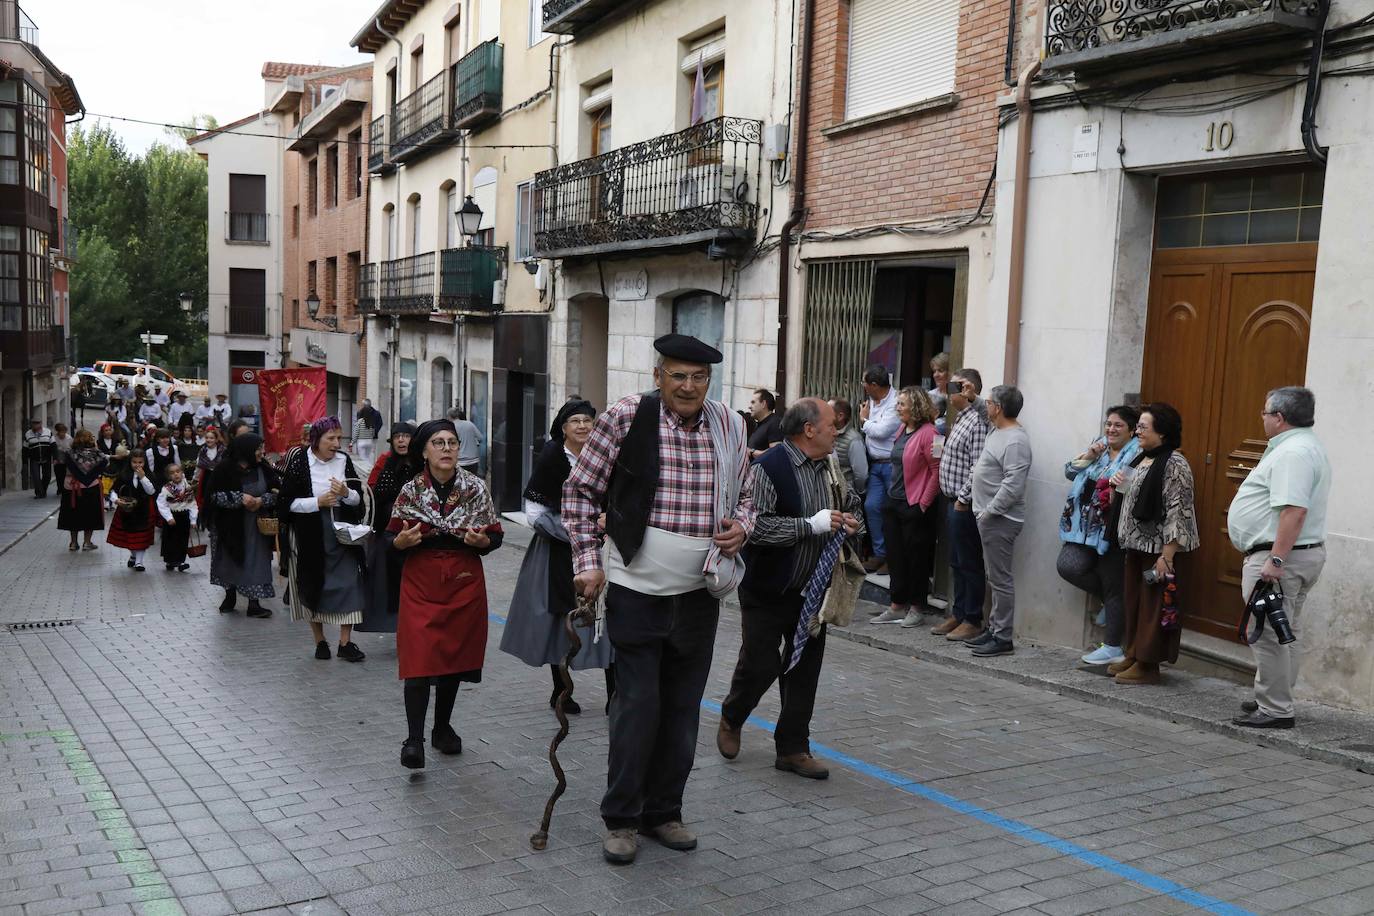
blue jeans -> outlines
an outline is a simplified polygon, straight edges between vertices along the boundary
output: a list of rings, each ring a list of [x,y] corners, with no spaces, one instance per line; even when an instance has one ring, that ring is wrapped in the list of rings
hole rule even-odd
[[[867,528],[871,538],[874,556],[880,558],[886,558],[882,510],[885,503],[892,476],[892,467],[890,462],[875,463],[871,457],[864,508],[867,519]]]
[[[950,563],[954,574],[952,614],[958,622],[981,626],[986,582],[982,544],[976,519],[972,511],[956,511],[954,500],[950,500],[948,511],[948,530]]]

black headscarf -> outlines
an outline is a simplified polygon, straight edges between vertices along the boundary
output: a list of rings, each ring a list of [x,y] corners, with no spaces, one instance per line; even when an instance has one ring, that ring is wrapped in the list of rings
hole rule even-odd
[[[1165,511],[1163,488],[1168,463],[1174,451],[1181,447],[1182,429],[1182,420],[1177,410],[1166,404],[1149,404],[1141,409],[1141,414],[1150,413],[1156,434],[1160,435],[1162,441],[1159,447],[1147,451],[1143,450],[1132,462],[1132,467],[1136,467],[1147,458],[1153,460],[1141,485],[1132,514],[1139,521],[1158,521],[1164,519]]]
[[[411,460],[412,448],[408,448],[407,454],[399,454],[394,451],[394,440],[397,435],[410,435],[414,442],[415,426],[408,422],[392,423],[389,441],[393,443],[393,450],[388,452],[373,486],[374,512],[374,531],[384,531],[389,522],[391,508],[400,490],[414,475]]]
[[[415,425],[407,421],[392,423],[390,430],[390,435],[387,441],[392,442],[397,435],[408,435],[413,437],[416,431]]]
[[[410,466],[414,474],[418,474],[425,466],[423,451],[428,440],[440,432],[450,432],[457,436],[456,426],[452,421],[444,418],[427,421],[419,425],[412,437],[409,447]]]
[[[596,418],[596,409],[587,400],[569,400],[559,411],[553,422],[550,432],[550,439],[545,445],[537,458],[528,483],[522,494],[523,498],[547,507],[552,512],[561,513],[561,503],[562,487],[571,473],[571,466],[564,451],[565,439],[562,427],[571,417],[581,415]]]
[[[229,439],[224,456],[218,464],[211,479],[212,492],[240,490],[245,472],[250,472],[260,464],[256,451],[264,444],[262,437],[254,433],[246,433]]]

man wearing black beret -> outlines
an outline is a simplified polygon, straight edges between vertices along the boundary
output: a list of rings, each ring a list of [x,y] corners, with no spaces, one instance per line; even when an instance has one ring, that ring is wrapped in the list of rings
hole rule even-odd
[[[678,851],[696,848],[696,837],[682,824],[682,795],[694,761],[701,701],[712,660],[720,598],[735,588],[744,570],[738,556],[754,523],[754,510],[744,483],[749,463],[744,425],[738,413],[706,397],[713,366],[723,359],[719,351],[694,338],[672,333],[654,341],[659,357],[654,372],[656,391],[624,397],[602,414],[563,489],[563,520],[571,541],[576,590],[587,599],[598,595],[608,581],[605,626],[616,655],[617,689],[611,704],[608,787],[600,809],[608,831],[602,852],[609,863],[626,864],[635,860],[638,831]],[[606,555],[603,562],[596,518],[606,512]]]

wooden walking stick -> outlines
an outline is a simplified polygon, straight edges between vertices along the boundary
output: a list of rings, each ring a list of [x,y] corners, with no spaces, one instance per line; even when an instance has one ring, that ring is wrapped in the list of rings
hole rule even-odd
[[[571,662],[583,646],[576,630],[577,626],[595,626],[596,617],[594,604],[579,595],[575,608],[566,615],[563,624],[569,643],[569,649],[559,667],[559,671],[563,686],[555,706],[555,711],[560,727],[549,746],[548,759],[558,782],[546,803],[539,830],[531,836],[530,843],[533,850],[540,851],[547,847],[548,833],[555,804],[566,790],[567,781],[557,756],[558,748],[569,732],[569,722],[565,710],[565,704],[571,698],[574,686],[569,671]]]

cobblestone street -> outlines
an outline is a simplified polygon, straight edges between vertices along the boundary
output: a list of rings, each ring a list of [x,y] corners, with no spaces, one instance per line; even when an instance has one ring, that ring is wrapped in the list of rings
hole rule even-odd
[[[725,608],[685,814],[702,841],[696,853],[676,853],[645,842],[635,866],[614,868],[601,861],[598,806],[605,775],[606,731],[601,677],[583,673],[576,692],[585,709],[559,753],[571,783],[556,811],[548,850],[534,853],[528,844],[554,780],[543,754],[557,725],[547,705],[549,673],[527,668],[495,649],[526,537],[518,528],[486,563],[493,621],[483,684],[461,690],[454,718],[465,751],[452,759],[428,751],[428,769],[412,775],[397,764],[405,724],[392,637],[361,634],[364,664],[315,661],[309,631],[280,611],[267,621],[217,613],[204,559],[186,574],[126,571],[121,550],[71,554],[50,521],[0,556],[0,832],[0,913],[27,916],[68,912],[392,914],[742,912],[819,913],[1259,913],[1354,914],[1374,912],[1374,779],[1360,772],[839,639],[829,641],[812,737],[833,774],[823,783],[776,772],[767,730],[777,710],[775,690],[760,708],[737,761],[726,762],[714,751],[715,703],[723,698],[739,642],[737,606]]]

